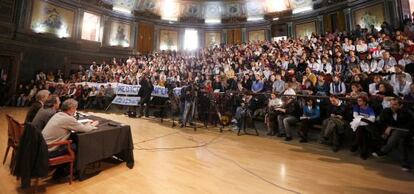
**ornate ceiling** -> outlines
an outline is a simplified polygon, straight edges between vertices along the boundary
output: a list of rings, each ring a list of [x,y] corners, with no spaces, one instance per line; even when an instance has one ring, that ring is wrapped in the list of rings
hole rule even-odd
[[[128,10],[134,10],[138,12],[148,12],[163,17],[164,15],[169,14],[179,18],[194,18],[205,19],[214,18],[221,19],[242,17],[245,18],[251,17],[264,16],[265,14],[279,12],[313,5],[315,3],[323,0],[226,0],[222,1],[216,0],[103,0],[105,3]]]

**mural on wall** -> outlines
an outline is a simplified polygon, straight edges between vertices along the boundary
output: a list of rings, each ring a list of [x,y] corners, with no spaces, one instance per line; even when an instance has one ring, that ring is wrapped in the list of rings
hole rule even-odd
[[[177,31],[169,30],[160,30],[160,50],[177,50],[178,48],[178,33]]]
[[[110,42],[109,42],[111,46],[117,46],[128,47],[130,46],[131,30],[130,24],[121,22],[113,21],[111,24],[110,38]]]
[[[100,16],[86,12],[84,12],[82,28],[82,31],[81,38],[85,40],[95,41],[99,41],[100,20]]]
[[[221,33],[219,32],[206,32],[205,35],[205,47],[211,47],[217,45],[219,45],[221,42]]]
[[[312,34],[312,33],[316,32],[316,25],[314,21],[312,22],[305,23],[299,24],[298,23],[295,27],[296,38],[300,38],[305,39],[303,38],[307,37],[309,38]]]
[[[31,22],[31,26],[30,26],[32,30],[38,33],[51,33],[56,35],[61,38],[71,37],[72,33],[74,18],[74,11],[53,5],[49,3],[45,2],[41,0],[35,0],[33,5]]]
[[[384,15],[384,6],[383,4],[379,4],[377,5],[376,5],[357,10],[354,12],[354,16],[355,24],[359,24],[362,28],[369,28],[372,24],[375,28],[379,29],[384,20],[385,22]]]
[[[249,40],[251,42],[260,41],[264,41],[266,40],[265,35],[265,30],[258,30],[254,31],[249,31],[248,41]]]
[[[290,1],[290,5],[293,9],[297,8],[301,8],[309,6],[312,6],[314,4],[314,0],[290,0],[289,3]]]

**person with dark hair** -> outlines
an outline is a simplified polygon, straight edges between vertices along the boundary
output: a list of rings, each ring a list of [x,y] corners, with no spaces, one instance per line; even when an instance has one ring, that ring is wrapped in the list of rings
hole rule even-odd
[[[316,95],[323,96],[327,96],[327,95],[329,92],[330,88],[329,84],[326,80],[325,76],[324,75],[320,75],[317,77],[317,81],[315,87]]]
[[[306,104],[303,108],[303,114],[300,118],[301,126],[300,124],[300,129],[298,133],[300,137],[301,138],[300,143],[304,143],[308,142],[307,137],[308,132],[309,128],[311,128],[316,124],[320,122],[320,109],[319,107],[313,99],[310,98],[306,100]]]
[[[182,119],[180,127],[186,127],[187,122],[191,125],[193,125],[192,120],[193,122],[193,118],[195,111],[196,106],[195,102],[197,93],[197,88],[196,84],[192,83],[182,89],[181,94],[182,101],[183,105]]]
[[[139,104],[139,117],[143,117],[145,111],[145,116],[148,117],[149,115],[149,104],[151,96],[151,94],[154,88],[150,80],[144,75],[141,79],[139,83],[141,87],[139,90],[138,95],[141,98]],[[144,109],[144,105],[145,103],[145,107]]]
[[[414,84],[413,82],[410,86],[410,92],[406,95],[404,96],[404,100],[407,101],[414,101]]]
[[[341,79],[339,75],[335,75],[333,79],[333,82],[331,82],[330,87],[330,94],[333,95],[345,95],[346,93],[346,86],[345,84]]]
[[[369,94],[372,95],[376,95],[379,91],[379,86],[382,81],[382,77],[380,75],[376,75],[373,77],[373,81],[370,85],[369,83]]]
[[[406,108],[403,104],[401,100],[402,99],[394,98],[390,102],[390,107],[383,110],[380,116],[379,122],[385,129],[382,137],[388,142],[378,150],[371,154],[376,157],[380,157],[385,155],[391,151],[394,147],[398,146],[400,141],[404,141],[404,159],[403,170],[411,169],[408,163],[408,154],[407,147],[413,136],[414,132],[414,123],[413,121],[414,117],[414,113]]]
[[[365,96],[359,96],[357,99],[357,104],[353,108],[353,120],[350,124],[354,132],[355,137],[351,148],[351,152],[356,152],[359,147],[361,152],[360,157],[365,160],[368,156],[368,152],[369,150],[372,137],[374,136],[373,131],[374,126],[373,125],[375,121],[375,113],[373,108],[368,105],[368,98]]]
[[[283,108],[276,108],[275,110],[281,113],[277,116],[278,123],[279,129],[278,127],[279,132],[279,136],[285,136],[285,141],[291,141],[292,139],[292,125],[298,122],[300,117],[301,113],[300,107],[295,97],[291,96],[290,95],[287,99]]]
[[[351,91],[350,93],[346,95],[346,97],[355,98],[359,97],[360,96],[365,96],[369,95],[365,92],[364,92],[362,87],[360,83],[352,83],[351,86]]]
[[[265,116],[265,122],[267,126],[267,135],[270,136],[274,136],[276,133],[276,127],[278,126],[277,121],[278,111],[277,113],[276,108],[278,108],[282,106],[282,101],[277,95],[277,93],[272,93],[268,103],[267,110],[267,112]]]
[[[8,100],[6,99],[9,91],[9,85],[7,81],[7,74],[3,74],[3,76],[0,71],[0,77],[1,75],[0,80],[0,106],[1,106],[5,105]]]
[[[56,113],[60,106],[60,100],[58,96],[56,95],[50,95],[47,100],[46,100],[44,105],[37,113],[32,122],[32,124],[36,129],[41,131],[46,125],[52,116]]]
[[[330,105],[328,111],[328,113],[329,117],[324,120],[322,124],[321,138],[320,142],[324,144],[328,144],[332,143],[333,147],[333,151],[336,152],[338,151],[341,145],[341,137],[344,135],[347,124],[344,118],[345,112],[345,108],[344,104],[338,97],[338,96],[333,95],[329,97],[330,103]]]

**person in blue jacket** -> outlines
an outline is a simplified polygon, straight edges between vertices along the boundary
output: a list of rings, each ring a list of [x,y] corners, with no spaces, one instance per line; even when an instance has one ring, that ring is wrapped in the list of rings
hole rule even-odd
[[[307,137],[308,130],[313,127],[314,124],[320,123],[320,108],[313,99],[306,99],[306,104],[303,108],[303,114],[300,118],[301,126],[300,124],[300,129],[298,133],[301,139],[300,138],[300,143],[304,143],[308,142]]]

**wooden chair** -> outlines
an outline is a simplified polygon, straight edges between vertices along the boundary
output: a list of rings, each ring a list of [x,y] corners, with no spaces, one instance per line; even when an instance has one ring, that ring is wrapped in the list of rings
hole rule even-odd
[[[48,144],[47,145],[48,147],[61,146],[65,145],[67,148],[68,152],[67,154],[51,158],[49,158],[49,166],[55,166],[67,163],[71,164],[70,165],[70,172],[69,183],[72,184],[73,176],[73,167],[75,159],[75,154],[71,146],[72,141],[70,140],[64,140],[66,141],[61,141]]]
[[[21,137],[23,132],[24,126],[24,125],[15,120],[13,117],[7,114],[6,117],[8,124],[8,141],[6,150],[3,161],[3,165],[5,164],[9,150],[11,149],[9,148],[13,148],[10,166],[10,170],[12,170],[14,168],[15,162],[15,158],[19,143]]]

